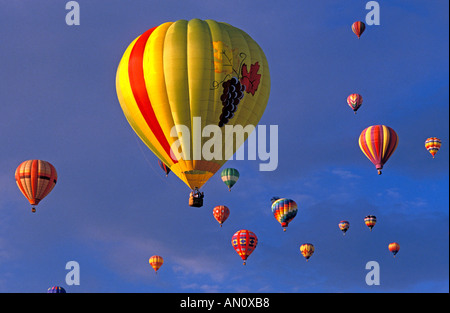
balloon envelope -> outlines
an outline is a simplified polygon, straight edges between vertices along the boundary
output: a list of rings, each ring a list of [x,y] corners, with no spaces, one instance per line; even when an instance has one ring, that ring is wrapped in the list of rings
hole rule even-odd
[[[301,254],[305,257],[307,261],[311,257],[314,252],[314,247],[313,245],[309,243],[305,243],[300,246],[300,250]]]
[[[116,91],[122,110],[132,128],[155,155],[170,168],[172,172],[192,189],[199,188],[208,181],[237,150],[249,136],[251,132],[243,132],[243,141],[232,144],[226,138],[223,126],[240,126],[257,125],[267,105],[270,88],[270,76],[267,60],[260,46],[244,31],[225,23],[208,20],[193,19],[165,23],[150,29],[135,39],[126,50],[118,66],[116,77]]]
[[[375,166],[378,171],[378,174],[381,174],[381,170],[386,162],[391,156],[397,147],[398,143],[398,136],[395,131],[391,128],[387,126],[383,125],[376,125],[368,127],[361,132],[359,139],[359,145],[362,151],[366,156]]]
[[[235,185],[235,184],[239,178],[239,173],[237,169],[231,168],[226,168],[222,170],[221,174],[221,178],[224,183],[228,186],[229,190],[230,191],[231,191],[231,187]]]
[[[365,29],[365,24],[361,21],[357,21],[352,24],[352,31],[356,34],[359,39]]]
[[[429,137],[425,142],[425,147],[430,153],[433,157],[434,158],[436,153],[437,153],[440,148],[442,143],[440,139],[436,137]]]
[[[254,250],[257,246],[258,240],[257,236],[252,232],[248,230],[238,230],[232,237],[231,241],[232,245],[235,250],[244,261],[244,266],[248,257]]]
[[[338,225],[340,230],[344,233],[344,236],[346,232],[349,228],[349,222],[347,221],[340,221]]]
[[[158,163],[161,169],[165,172],[166,176],[167,177],[171,170],[170,169],[167,165],[162,162],[160,161],[162,160],[158,160]]]
[[[157,255],[153,255],[155,256],[151,256],[149,260],[149,263],[155,271],[156,272],[158,271],[161,266],[162,266],[164,261],[162,257]]]
[[[370,229],[371,231],[372,229],[375,225],[377,221],[376,216],[373,215],[369,215],[364,218],[365,225],[366,224]]]
[[[290,199],[283,198],[277,200],[272,203],[271,209],[275,219],[282,225],[284,232],[289,223],[295,218],[296,214],[297,216],[298,209],[297,205],[295,201]]]
[[[347,104],[351,107],[355,114],[356,114],[356,112],[362,104],[363,100],[362,96],[358,94],[354,93],[347,97]]]
[[[47,293],[66,293],[65,289],[63,287],[57,286],[53,286],[49,288],[48,287]]]
[[[15,180],[20,190],[33,207],[33,213],[35,210],[34,206],[38,205],[40,201],[48,195],[54,187],[57,181],[57,175],[56,170],[53,165],[46,161],[40,160],[28,160],[21,163],[17,168],[15,172]]]
[[[213,211],[213,215],[215,219],[219,222],[220,226],[222,227],[223,222],[227,219],[230,213],[230,211],[228,207],[223,205],[219,205],[219,206],[214,207]]]
[[[392,244],[391,242],[388,246],[389,251],[393,253],[394,257],[395,257],[395,256],[398,252],[400,249],[400,245],[398,243],[394,242]]]

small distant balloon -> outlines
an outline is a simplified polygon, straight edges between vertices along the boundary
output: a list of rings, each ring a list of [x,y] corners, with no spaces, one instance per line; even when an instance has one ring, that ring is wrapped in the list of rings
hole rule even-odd
[[[369,215],[365,217],[364,220],[365,223],[370,229],[372,232],[372,229],[375,225],[377,221],[376,216],[372,215]]]
[[[160,160],[158,158],[158,163],[161,169],[165,172],[167,178],[168,175],[171,171],[169,167],[164,163]]]
[[[301,253],[305,258],[308,262],[309,258],[313,255],[315,249],[313,244],[307,243],[300,245],[300,251]]]
[[[398,253],[400,249],[400,245],[398,243],[394,242],[393,242],[391,243],[390,243],[388,247],[389,251],[393,253],[394,257]]]
[[[230,192],[231,190],[231,189],[235,184],[239,178],[239,173],[237,169],[231,168],[225,168],[221,173],[221,177],[222,181],[226,184],[229,190]]]
[[[425,147],[429,152],[432,156],[434,158],[436,153],[437,153],[440,148],[442,143],[440,139],[436,137],[431,137],[425,140]]]
[[[227,206],[221,205],[217,205],[219,206],[214,207],[213,211],[213,215],[215,219],[219,222],[220,226],[221,228],[222,226],[222,225],[229,216],[230,212],[229,208]]]
[[[32,212],[36,212],[36,207],[42,199],[46,197],[52,190],[56,184],[57,180],[57,172],[53,165],[46,161],[40,160],[28,160],[21,163],[17,168],[15,172],[15,180],[20,190],[32,206]]]
[[[49,288],[48,287],[47,293],[66,293],[66,291],[63,287],[57,286],[53,286]]]
[[[364,31],[366,27],[364,23],[361,21],[357,21],[352,24],[352,30],[357,36],[358,38],[358,40]]]
[[[347,103],[354,112],[356,115],[356,112],[360,107],[362,104],[363,100],[362,96],[356,93],[352,93],[354,94],[350,94],[347,98]]]
[[[163,265],[164,261],[162,257],[158,255],[153,255],[155,256],[151,256],[149,260],[149,264],[151,265],[155,272],[156,273],[162,265]]]
[[[338,225],[340,230],[344,233],[342,234],[345,235],[345,234],[349,228],[349,223],[350,222],[342,220],[344,221],[340,221]]]

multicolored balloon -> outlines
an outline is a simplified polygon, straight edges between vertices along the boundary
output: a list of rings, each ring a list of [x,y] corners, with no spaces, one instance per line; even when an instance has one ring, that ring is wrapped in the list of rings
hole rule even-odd
[[[40,160],[28,160],[21,163],[17,168],[15,172],[15,180],[20,190],[30,203],[32,206],[32,212],[36,212],[35,206],[52,191],[57,181],[57,172],[53,165],[46,161]]]
[[[66,293],[66,291],[63,287],[57,286],[53,286],[49,288],[48,287],[47,293]]]
[[[162,265],[163,265],[164,261],[162,257],[157,255],[156,255],[149,257],[149,263],[152,267],[154,270],[156,274],[157,272]]]
[[[340,230],[344,233],[343,234],[344,236],[346,232],[349,228],[349,223],[350,222],[342,220],[344,221],[340,221],[338,225]]]
[[[229,191],[231,191],[231,187],[233,187],[239,178],[239,173],[237,169],[231,168],[226,168],[222,170],[221,174],[221,178],[224,183],[228,186]]]
[[[270,76],[267,60],[261,47],[245,32],[228,24],[211,20],[192,19],[165,23],[147,30],[128,46],[118,66],[116,77],[116,86],[117,96],[124,114],[132,128],[154,154],[178,177],[192,190],[202,187],[242,145],[250,134],[245,131],[243,141],[228,148],[225,131],[215,132],[213,138],[201,136],[206,126],[216,125],[220,128],[225,125],[236,126],[257,125],[267,105],[270,91]],[[204,149],[210,151],[214,145],[214,155],[202,153]]]
[[[357,36],[358,38],[358,40],[364,31],[366,27],[364,23],[361,21],[357,21],[352,24],[352,30]]]
[[[309,258],[313,255],[315,249],[313,245],[309,243],[305,243],[300,246],[300,251],[301,253],[305,258],[308,262]]]
[[[247,259],[257,246],[258,240],[257,236],[252,232],[248,230],[239,230],[232,236],[231,243],[236,252],[237,252],[244,262],[243,263],[245,266]]]
[[[378,174],[381,175],[381,170],[385,164],[391,156],[397,147],[398,143],[398,136],[395,131],[391,128],[387,126],[383,125],[376,125],[374,126],[370,126],[363,130],[359,138],[359,145],[362,151],[366,156],[375,166],[378,171]]]
[[[431,137],[425,140],[425,147],[430,153],[433,157],[434,158],[436,153],[437,153],[440,148],[442,143],[440,139],[436,137]]]
[[[171,171],[169,167],[160,160],[158,158],[158,163],[161,169],[165,172],[167,178],[168,175]]]
[[[365,225],[366,224],[370,229],[371,232],[372,230],[372,229],[375,225],[377,221],[376,216],[373,215],[369,215],[364,218]]]
[[[354,112],[355,115],[356,113],[356,112],[362,104],[363,100],[362,96],[356,93],[352,93],[354,94],[350,94],[347,98],[347,102]]]
[[[273,202],[271,208],[273,214],[275,218],[281,225],[283,227],[283,231],[285,231],[289,224],[295,217],[297,215],[298,209],[296,202],[293,200],[285,198],[281,198]]]
[[[394,242],[393,242],[388,245],[388,247],[389,251],[393,253],[394,257],[398,253],[400,249],[400,245],[398,243]]]
[[[225,220],[229,217],[230,211],[228,207],[223,205],[219,205],[219,206],[214,207],[213,211],[213,215],[215,219],[219,222],[221,228]]]

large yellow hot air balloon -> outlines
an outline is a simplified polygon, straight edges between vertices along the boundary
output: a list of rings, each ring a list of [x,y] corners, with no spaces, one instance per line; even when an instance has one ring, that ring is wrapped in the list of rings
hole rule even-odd
[[[126,50],[117,69],[116,80],[116,88],[119,102],[128,121],[136,133],[157,157],[176,175],[192,189],[199,188],[230,158],[243,142],[230,145],[230,135],[224,131],[227,126],[237,126],[257,125],[267,105],[270,88],[270,78],[267,60],[260,46],[245,32],[228,24],[211,20],[194,19],[189,21],[183,20],[168,22],[148,30],[133,41]],[[244,132],[245,141],[250,133]]]

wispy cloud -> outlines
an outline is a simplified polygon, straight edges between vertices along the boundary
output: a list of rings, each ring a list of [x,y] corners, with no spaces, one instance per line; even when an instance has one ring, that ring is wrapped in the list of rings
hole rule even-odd
[[[355,174],[350,171],[337,168],[332,170],[332,173],[338,176],[343,179],[355,179],[360,178],[360,176]]]

